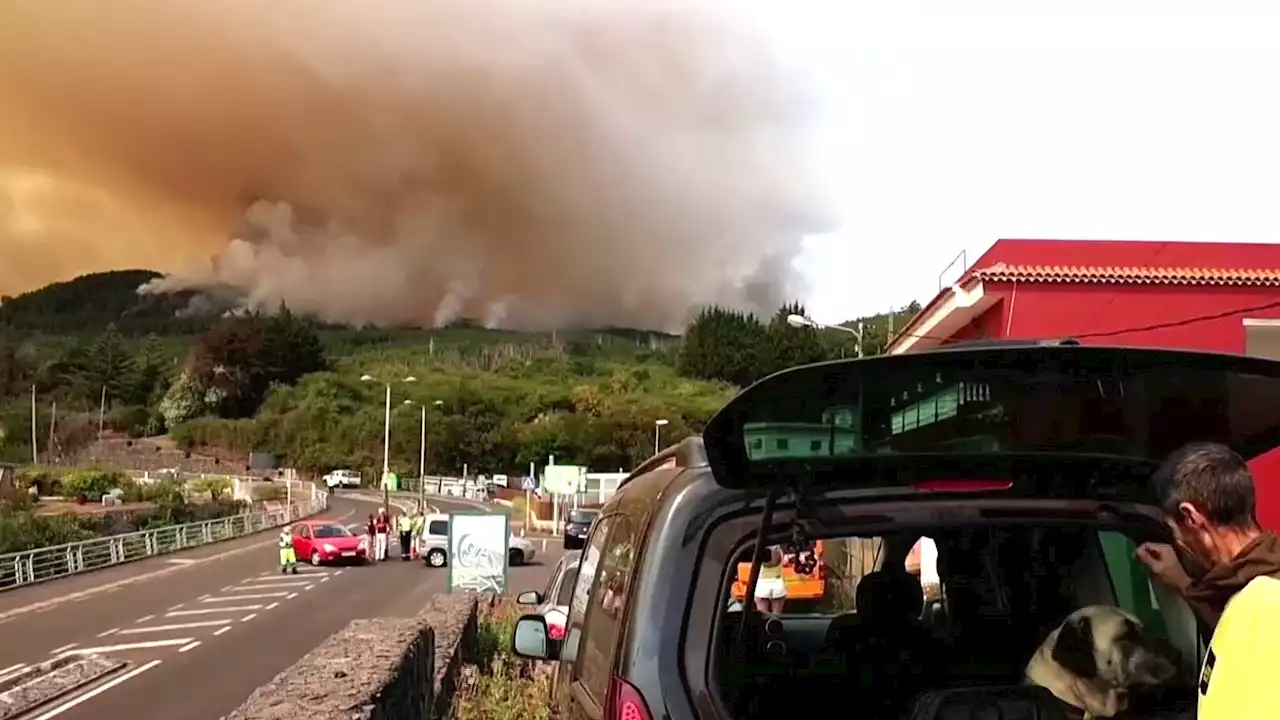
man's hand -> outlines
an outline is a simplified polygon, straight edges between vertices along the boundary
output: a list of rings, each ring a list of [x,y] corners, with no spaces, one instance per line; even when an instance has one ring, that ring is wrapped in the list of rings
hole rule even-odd
[[[1159,543],[1145,543],[1138,547],[1135,556],[1149,571],[1160,582],[1179,592],[1184,592],[1191,584],[1191,578],[1181,564],[1176,551],[1171,545]]]

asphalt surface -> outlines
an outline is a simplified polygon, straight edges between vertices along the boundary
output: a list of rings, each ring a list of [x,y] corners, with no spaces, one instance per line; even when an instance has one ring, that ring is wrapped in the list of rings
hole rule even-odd
[[[21,716],[25,720],[96,720],[120,717],[155,718],[159,720],[215,720],[232,711],[253,692],[355,618],[413,616],[432,596],[446,591],[446,571],[429,569],[421,562],[394,559],[370,566],[314,568],[301,564],[298,576],[279,574],[274,531],[0,594],[0,679],[62,654],[96,652],[129,661],[132,666]],[[510,593],[543,588],[561,551],[558,542],[547,541],[544,555],[539,542],[536,563],[511,569]],[[376,506],[373,501],[339,495],[323,517],[356,527]],[[430,499],[440,512],[474,509],[474,504]]]

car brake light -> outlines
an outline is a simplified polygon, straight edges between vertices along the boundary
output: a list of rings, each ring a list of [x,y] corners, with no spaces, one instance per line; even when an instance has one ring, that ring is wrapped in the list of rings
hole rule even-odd
[[[555,624],[548,624],[548,634],[550,639],[557,640],[563,640],[565,636],[565,628],[563,625]]]
[[[653,720],[648,707],[638,690],[633,686],[617,677],[613,677],[610,683],[604,716],[609,720]]]
[[[1012,482],[1007,480],[940,479],[942,480],[923,480],[913,483],[913,490],[927,492],[975,492],[993,490],[1006,490],[1012,488]]]

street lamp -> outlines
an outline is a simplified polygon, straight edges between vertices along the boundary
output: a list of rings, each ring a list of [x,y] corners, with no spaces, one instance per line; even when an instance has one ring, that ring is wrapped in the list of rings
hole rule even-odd
[[[665,419],[658,419],[654,421],[654,453],[655,457],[659,453],[661,428],[669,423],[669,420]]]
[[[425,465],[426,433],[427,421],[426,414],[427,406],[422,403],[421,408],[420,464],[419,489],[419,510],[425,512]],[[431,404],[435,406],[443,406],[443,401],[436,400]],[[413,405],[414,401],[406,399],[404,405]]]
[[[789,314],[786,320],[791,327],[804,328],[838,330],[854,335],[857,339],[856,350],[859,359],[863,356],[863,333],[864,325],[860,320],[856,329],[839,325],[830,325],[817,322],[805,316],[797,314]]]
[[[384,445],[382,479],[381,479],[384,492],[383,505],[384,510],[389,507],[389,487],[388,476],[390,472],[389,467],[389,446],[391,415],[391,383],[387,382],[385,387],[384,432]],[[360,380],[364,382],[377,382],[376,377],[366,374],[361,376]],[[417,382],[415,376],[407,376],[401,380],[405,383]]]

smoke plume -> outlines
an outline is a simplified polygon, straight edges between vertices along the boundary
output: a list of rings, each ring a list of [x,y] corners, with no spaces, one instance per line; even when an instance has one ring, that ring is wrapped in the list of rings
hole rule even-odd
[[[11,293],[87,271],[140,266],[171,272],[144,292],[231,287],[252,307],[288,306],[339,322],[431,326],[464,316],[498,326],[531,328],[608,325],[672,329],[704,303],[767,311],[800,292],[791,268],[802,234],[826,229],[829,218],[805,142],[812,99],[771,53],[766,38],[731,12],[705,3],[615,0],[291,0],[85,1],[6,0],[0,25],[0,291]]]

